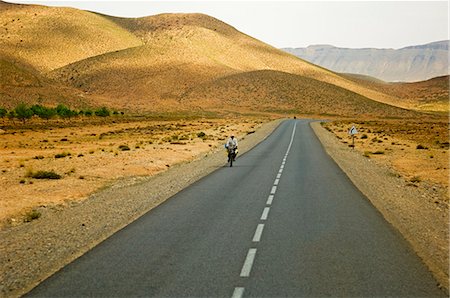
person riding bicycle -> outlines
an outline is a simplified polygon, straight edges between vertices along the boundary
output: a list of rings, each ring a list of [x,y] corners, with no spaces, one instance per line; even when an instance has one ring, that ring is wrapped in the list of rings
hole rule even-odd
[[[238,152],[237,149],[238,145],[238,141],[237,140],[234,136],[235,135],[231,135],[227,142],[226,141],[225,148],[227,149],[228,153],[228,161],[230,161],[230,154],[233,149],[234,151],[234,159],[232,160],[235,160],[235,158]]]

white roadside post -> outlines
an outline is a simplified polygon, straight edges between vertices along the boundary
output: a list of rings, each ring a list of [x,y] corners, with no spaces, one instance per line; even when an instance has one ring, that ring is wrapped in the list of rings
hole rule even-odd
[[[354,143],[354,138],[355,136],[358,132],[355,126],[351,126],[353,127],[348,131],[349,135],[351,135],[352,139],[352,148],[353,150],[355,146]]]

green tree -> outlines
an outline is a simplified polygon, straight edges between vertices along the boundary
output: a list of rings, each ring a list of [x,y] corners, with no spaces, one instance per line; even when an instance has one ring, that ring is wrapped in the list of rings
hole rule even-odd
[[[16,112],[15,114],[15,110],[11,110],[7,115],[10,120],[12,120],[17,117]]]
[[[111,112],[105,107],[103,107],[95,111],[95,115],[102,117],[105,117],[110,116]]]
[[[42,119],[44,119],[48,120],[56,115],[56,113],[55,109],[46,107],[41,105],[33,105],[31,108],[32,112],[33,110],[34,115],[36,115]]]
[[[75,111],[70,109],[66,106],[62,104],[59,104],[56,108],[56,112],[60,117],[65,118],[69,118],[75,116],[76,116],[79,114]]]
[[[41,114],[44,107],[41,105],[34,105],[30,108],[33,112],[33,114],[39,116],[39,114]]]
[[[40,118],[48,120],[52,118],[57,114],[55,109],[51,108],[44,107],[39,115],[38,115]]]
[[[6,109],[2,108],[0,108],[0,118],[1,118],[5,117],[8,113],[8,111]]]
[[[70,109],[64,105],[63,104],[59,104],[56,108],[56,111],[57,115],[63,118],[68,117],[69,115],[69,113]]]
[[[33,111],[29,108],[28,108],[26,104],[22,103],[19,103],[14,110],[17,118],[21,120],[24,124],[26,120],[31,118],[33,115]]]

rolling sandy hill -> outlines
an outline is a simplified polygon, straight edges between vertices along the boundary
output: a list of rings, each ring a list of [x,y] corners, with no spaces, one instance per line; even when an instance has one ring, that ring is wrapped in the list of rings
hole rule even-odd
[[[377,101],[396,105],[397,97],[392,93],[385,93],[378,89],[316,66],[261,42],[214,18],[201,14],[166,14],[134,19],[117,18],[69,8],[53,8],[42,6],[9,4],[0,1],[0,40],[2,44],[0,55],[4,62],[0,67],[12,79],[2,85],[0,95],[0,105],[8,106],[17,101],[33,102],[37,99],[57,103],[59,97],[64,98],[75,105],[103,105],[131,111],[163,111],[203,109],[208,105],[198,100],[202,98],[217,105],[231,104],[230,109],[236,106],[228,99],[232,97],[243,100],[239,105],[255,111],[271,109],[268,101],[284,97],[283,110],[292,111],[299,110],[327,113],[328,106],[335,114],[355,114],[352,107],[358,99],[365,105]],[[258,92],[272,94],[262,99],[250,92],[236,97],[236,87],[220,88],[221,82],[234,82],[240,86],[246,81],[248,89],[258,85]],[[23,85],[27,80],[34,83],[34,88],[13,85],[20,77]],[[389,108],[393,115],[403,114],[401,108],[395,111]],[[280,86],[296,89],[287,94]],[[377,114],[380,109],[367,109]],[[274,84],[279,86],[261,86],[261,84]],[[329,103],[325,104],[325,96]]]
[[[99,95],[106,99],[108,104],[119,105],[125,102],[128,109],[137,109],[143,107],[147,110],[161,109],[190,108],[190,104],[195,102],[204,107],[197,101],[184,101],[179,97],[199,85],[230,75],[261,70],[274,70],[315,79],[381,100],[388,96],[360,86],[327,70],[320,68],[274,48],[242,33],[230,26],[214,18],[200,14],[163,14],[139,19],[107,18],[140,37],[145,42],[142,46],[94,57],[77,62],[53,71],[49,74],[55,79],[63,81],[81,89],[89,94]],[[134,82],[129,88],[124,88],[124,77],[126,82]],[[295,101],[290,106],[296,106]],[[256,110],[261,105],[255,105]]]
[[[395,117],[414,117],[415,113],[410,111],[377,102],[343,88],[328,83],[303,76],[272,70],[261,70],[236,74],[220,78],[195,87],[182,96],[182,101],[192,103],[210,110],[221,110],[225,107],[234,107],[243,112],[251,112],[256,105],[260,110],[270,112],[280,112],[292,110],[302,114],[321,115],[329,115],[368,116],[373,115]]]
[[[143,44],[139,38],[107,19],[90,12],[70,8],[48,7],[44,6],[12,4],[0,2],[0,44],[0,54],[32,66],[39,71],[46,72],[86,58]]]
[[[411,83],[389,83],[369,77],[356,75],[344,75],[348,78],[359,84],[371,89],[376,90],[384,94],[388,94],[397,99],[393,104],[408,109],[424,111],[432,111],[448,113],[449,109],[449,101],[450,95],[449,93],[450,77],[446,76],[437,77],[429,80]]]
[[[22,102],[26,103],[30,105],[35,104],[40,104],[48,106],[52,106],[61,103],[70,106],[75,106],[79,108],[85,108],[97,106],[91,98],[86,98],[82,92],[78,89],[63,85],[57,82],[53,82],[30,66],[19,63],[0,55],[0,106],[9,109],[13,108],[18,104]]]

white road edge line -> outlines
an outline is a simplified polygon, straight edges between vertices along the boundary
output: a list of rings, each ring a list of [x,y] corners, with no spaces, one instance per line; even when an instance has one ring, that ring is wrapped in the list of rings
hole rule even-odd
[[[276,178],[278,179],[275,179],[274,184],[275,186],[278,185],[280,179]]]
[[[276,178],[279,179],[281,178],[281,174],[279,173],[278,173]]]
[[[258,224],[258,226],[257,227],[252,241],[255,242],[259,242],[261,238],[264,227],[264,224]]]
[[[253,248],[249,249],[249,250],[245,261],[240,274],[241,277],[249,277],[252,267],[256,253],[257,249]]]
[[[262,214],[260,219],[263,220],[267,220],[270,209],[270,207],[265,207]]]
[[[267,200],[266,205],[271,205],[273,201],[274,197],[274,195],[269,195],[268,199]]]
[[[236,287],[234,290],[233,294],[231,298],[241,298],[243,295],[245,288],[241,287]]]

